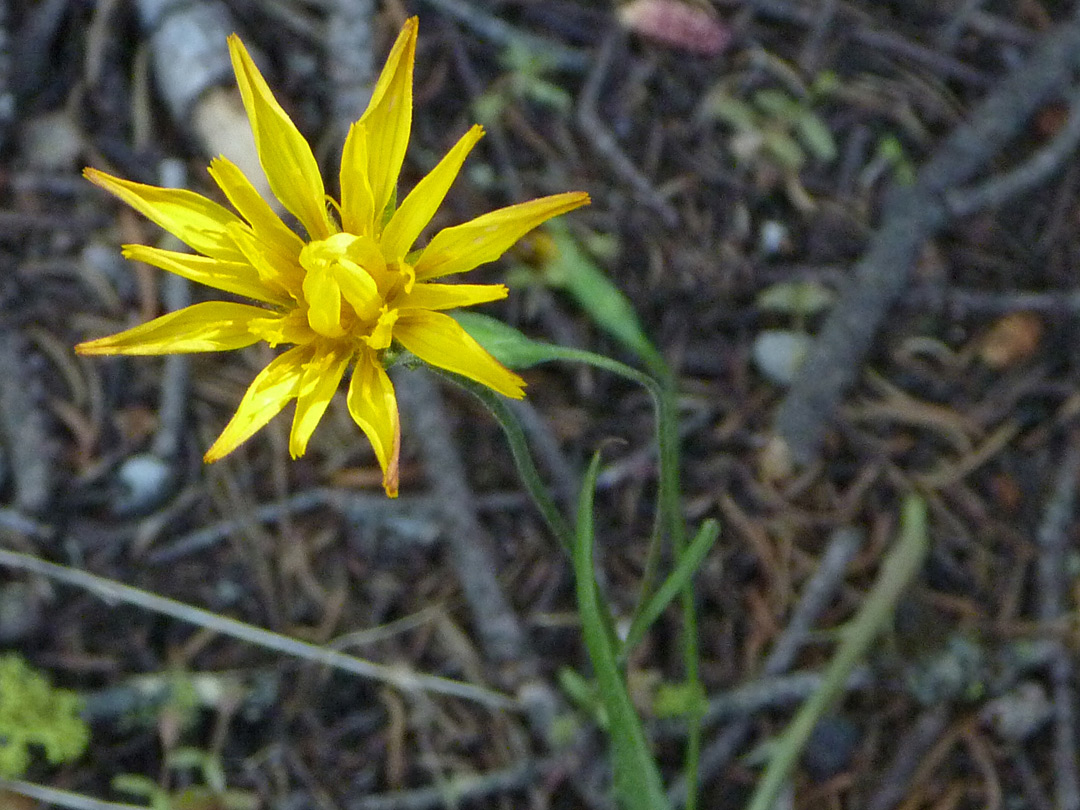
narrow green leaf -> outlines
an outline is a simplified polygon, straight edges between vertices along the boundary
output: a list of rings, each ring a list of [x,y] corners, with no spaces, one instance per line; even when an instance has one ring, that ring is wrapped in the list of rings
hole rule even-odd
[[[699,119],[706,121],[719,121],[725,123],[738,130],[749,131],[759,128],[758,114],[751,105],[740,99],[734,97],[729,94],[726,88],[721,87],[709,92],[700,106],[698,114]]]
[[[521,77],[521,81],[515,83],[516,90],[527,99],[540,105],[562,113],[569,111],[573,105],[573,100],[571,95],[559,85],[542,79]]]
[[[763,137],[763,145],[770,155],[780,163],[782,168],[797,170],[801,168],[805,162],[806,156],[799,144],[788,132],[777,129],[764,132]]]
[[[627,810],[664,810],[670,808],[656,763],[652,756],[639,718],[629,696],[625,682],[616,660],[615,652],[605,620],[604,604],[595,579],[593,552],[594,533],[593,518],[594,492],[600,464],[600,457],[598,452],[593,458],[585,478],[579,502],[573,563],[578,604],[585,643],[596,677],[599,694],[608,716],[615,787],[621,806]]]
[[[598,327],[613,337],[655,372],[660,368],[666,368],[662,357],[646,335],[631,303],[605,273],[589,256],[564,226],[550,225],[548,230],[557,248],[555,256],[545,269],[545,275],[553,285],[564,289]]]
[[[655,379],[625,364],[595,353],[538,341],[528,337],[516,329],[492,317],[469,311],[456,311],[451,314],[469,334],[499,361],[510,368],[525,369],[545,362],[558,361],[583,363],[621,376],[644,387],[657,399],[661,396],[660,385]]]
[[[753,94],[752,99],[754,105],[765,113],[783,121],[793,121],[802,113],[802,103],[784,91],[776,89],[763,89]]]
[[[814,111],[808,111],[795,122],[801,143],[820,161],[824,163],[830,163],[836,159],[838,150],[832,134],[823,120]]]
[[[700,683],[691,683],[685,681],[677,683],[663,682],[657,687],[652,705],[652,710],[657,719],[701,718],[704,714],[708,707],[708,701]]]
[[[593,682],[588,680],[573,668],[563,666],[557,672],[557,682],[564,693],[576,707],[599,721],[601,725],[606,726],[606,716],[602,716],[602,708],[599,703],[597,691]]]
[[[904,590],[921,569],[928,550],[927,513],[925,502],[912,494],[905,499],[901,514],[900,536],[886,556],[871,591],[856,615],[844,629],[840,643],[827,668],[821,685],[801,707],[775,746],[774,752],[748,806],[748,810],[771,810],[782,788],[817,722],[842,692],[843,686],[855,666],[865,655],[871,644],[892,618],[896,604]]]
[[[450,313],[468,333],[500,362],[510,368],[517,369],[529,368],[540,363],[562,359],[563,348],[531,339],[515,328],[495,318],[475,312],[464,310],[458,310]]]
[[[113,790],[148,799],[160,792],[160,787],[156,782],[148,777],[136,774],[126,774],[122,773],[112,777],[110,784]]]
[[[649,628],[683,589],[688,586],[716,541],[720,533],[720,527],[717,521],[711,519],[705,521],[671,573],[644,604],[639,609],[632,623],[626,638],[622,645],[619,657],[620,661],[625,661],[628,655],[641,640]]]
[[[800,316],[810,316],[818,314],[831,306],[835,299],[835,294],[821,283],[814,281],[790,281],[773,284],[757,295],[756,306],[762,310]]]

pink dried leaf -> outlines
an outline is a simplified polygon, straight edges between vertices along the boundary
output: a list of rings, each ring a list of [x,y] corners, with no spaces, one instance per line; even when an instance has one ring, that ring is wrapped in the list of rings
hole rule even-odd
[[[730,28],[722,23],[711,8],[691,4],[682,0],[632,0],[618,9],[618,19],[624,27],[640,35],[665,45],[708,56],[715,56],[725,49],[732,37]]]

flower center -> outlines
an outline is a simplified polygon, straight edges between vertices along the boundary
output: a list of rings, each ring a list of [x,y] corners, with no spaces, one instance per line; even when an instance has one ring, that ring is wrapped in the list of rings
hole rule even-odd
[[[304,270],[303,292],[308,306],[308,322],[314,331],[326,337],[342,337],[348,332],[361,335],[369,331],[377,322],[386,299],[379,288],[387,286],[386,266],[376,243],[370,238],[341,232],[322,240],[312,241],[305,245],[300,254],[300,263]]]

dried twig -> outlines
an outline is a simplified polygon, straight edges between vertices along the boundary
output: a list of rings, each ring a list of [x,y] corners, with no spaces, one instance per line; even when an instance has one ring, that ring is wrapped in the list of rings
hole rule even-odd
[[[147,716],[174,701],[181,692],[202,708],[220,709],[228,705],[240,705],[242,710],[260,714],[279,698],[282,677],[278,669],[267,668],[234,672],[195,672],[185,673],[182,686],[178,683],[177,672],[169,671],[133,676],[116,685],[99,690],[81,694],[82,708],[79,713],[82,719],[88,723],[123,722],[123,718]]]
[[[801,70],[808,75],[819,73],[823,48],[826,43],[826,35],[832,30],[839,4],[838,0],[825,0],[816,15],[816,19],[811,27],[810,32],[799,53],[798,64]]]
[[[164,361],[158,415],[158,426],[152,443],[152,453],[165,462],[177,463],[182,444],[189,396],[190,374],[190,356],[183,354],[168,355]],[[175,312],[192,304],[192,286],[188,279],[171,273],[166,275],[164,282],[163,300],[165,312]],[[168,160],[162,162],[159,172],[161,184],[167,187],[182,187],[187,185],[186,169],[180,160]],[[175,237],[166,237],[167,247],[177,248]]]
[[[892,810],[909,791],[913,777],[917,771],[926,753],[933,747],[947,727],[950,719],[949,713],[943,706],[933,706],[922,713],[911,727],[898,742],[893,760],[882,778],[878,788],[867,804],[867,810]]]
[[[474,498],[467,481],[464,464],[452,438],[452,432],[439,389],[429,377],[419,371],[396,374],[395,384],[402,411],[411,424],[408,435],[417,437],[432,494],[446,524],[446,537],[453,565],[467,599],[482,647],[492,661],[502,665],[529,663],[525,633],[499,583],[492,539],[479,522]]]
[[[850,9],[844,22],[850,27],[852,40],[864,47],[905,59],[928,68],[944,78],[959,80],[970,85],[980,87],[988,84],[984,74],[947,54],[905,38],[892,31],[876,29],[866,26],[861,19],[851,19]],[[798,4],[782,0],[748,0],[747,5],[756,13],[814,28],[820,24],[821,8],[810,4]],[[845,11],[845,6],[841,5],[837,12]]]
[[[12,43],[9,31],[10,20],[7,4],[1,4],[0,9],[0,149],[4,149],[10,136],[10,131],[15,119],[15,99],[12,70]]]
[[[192,4],[179,0],[138,0],[137,7],[142,27],[150,36],[157,87],[174,120],[182,124],[190,120],[195,105],[209,89],[227,83],[233,74],[225,39],[236,27],[224,5],[214,0]]]
[[[52,447],[43,409],[36,398],[41,393],[39,383],[28,374],[25,364],[27,350],[25,338],[12,327],[0,328],[0,393],[0,439],[5,447],[10,470],[14,478],[15,508],[30,513],[40,513],[46,508],[52,495],[53,484]]]
[[[226,39],[237,27],[226,7],[216,0],[194,3],[183,0],[138,0],[140,23],[150,36],[156,85],[176,124],[196,136],[205,154],[212,156],[223,154],[238,165],[263,198],[278,206],[258,159],[250,126],[239,97],[233,92],[232,69]]]
[[[1076,504],[1076,491],[1080,476],[1080,446],[1074,439],[1065,451],[1050,498],[1046,505],[1037,535],[1039,553],[1038,570],[1040,620],[1046,623],[1056,622],[1066,615],[1065,587],[1066,555],[1069,545],[1069,535]],[[1080,806],[1080,776],[1078,772],[1076,727],[1077,711],[1072,653],[1063,640],[1054,640],[1050,674],[1055,721],[1054,775],[1055,789],[1055,806],[1060,810],[1078,810]]]
[[[332,0],[328,5],[325,32],[326,50],[329,56],[326,62],[327,77],[330,84],[330,129],[336,145],[342,142],[350,124],[362,114],[370,99],[375,79],[373,20],[375,12],[375,0]]]
[[[132,455],[123,462],[118,471],[121,489],[112,503],[113,512],[121,516],[140,513],[159,505],[174,491],[180,476],[178,469],[184,436],[190,385],[190,357],[185,354],[167,355],[163,361],[157,425],[149,452]],[[174,274],[166,274],[163,284],[163,303],[165,312],[175,312],[188,306],[192,301],[191,281]],[[159,181],[165,187],[179,188],[187,185],[186,170],[182,161],[170,159],[160,162]],[[177,248],[182,245],[173,235],[165,235],[162,247]]]
[[[1064,290],[1045,292],[1032,292],[1017,290],[990,291],[951,287],[943,289],[937,286],[923,285],[911,289],[906,293],[902,302],[902,306],[924,311],[928,308],[935,310],[947,309],[965,314],[999,315],[1012,312],[1025,311],[1071,316],[1080,313],[1080,292]]]
[[[1071,94],[1068,107],[1068,117],[1064,126],[1050,142],[1013,170],[990,179],[974,187],[954,189],[946,192],[945,198],[950,214],[958,218],[999,205],[1033,188],[1053,175],[1075,151],[1080,139],[1080,89]]]
[[[188,403],[190,396],[190,359],[186,354],[168,355],[163,364],[161,391],[158,410],[158,425],[152,444],[152,452],[163,461],[177,463],[181,451]],[[164,282],[164,307],[166,312],[173,312],[188,306],[192,300],[191,282],[174,274],[168,274]]]
[[[0,566],[30,572],[89,592],[107,601],[118,601],[173,618],[261,647],[382,683],[405,692],[426,692],[460,698],[478,703],[492,709],[518,711],[522,707],[514,699],[485,688],[440,677],[414,673],[404,668],[373,663],[330,649],[298,640],[199,608],[145,591],[77,569],[52,563],[30,555],[0,549]]]
[[[134,805],[101,800],[82,794],[25,781],[0,779],[0,790],[20,795],[51,806],[66,808],[70,810],[145,810],[145,805]]]
[[[521,31],[495,16],[484,12],[475,4],[459,0],[424,0],[427,4],[464,25],[479,36],[480,40],[501,45],[522,47],[542,54],[547,63],[564,70],[583,70],[588,66],[589,58],[587,52],[567,47],[555,41]]]
[[[486,774],[451,777],[438,786],[398,791],[392,793],[368,796],[345,804],[346,810],[425,810],[456,805],[462,802],[467,803],[525,788],[536,779],[537,771],[536,763],[526,760],[504,769]]]
[[[848,565],[859,550],[863,541],[863,533],[853,528],[841,528],[833,534],[816,571],[807,583],[784,631],[778,638],[763,667],[765,674],[771,675],[783,673],[793,664],[800,648],[805,644],[814,624],[827,607],[842,582]]]
[[[598,111],[600,93],[612,62],[617,44],[622,40],[624,34],[617,28],[613,27],[603,40],[591,71],[581,92],[577,107],[577,121],[580,129],[589,139],[595,150],[618,176],[631,187],[644,203],[661,215],[666,225],[673,227],[678,223],[678,215],[674,207],[656,191],[652,184],[620,148],[614,136],[603,121]]]
[[[710,727],[722,722],[745,718],[763,710],[785,708],[803,701],[822,685],[823,674],[816,671],[797,671],[783,675],[760,677],[730,690],[709,697],[702,719],[703,726]],[[876,682],[869,667],[860,667],[853,671],[844,687],[848,691],[861,691],[874,687]],[[676,737],[685,736],[685,722],[658,723],[658,732],[664,736]]]
[[[887,198],[881,224],[868,251],[856,266],[853,281],[842,293],[780,405],[775,420],[777,457],[805,466],[816,458],[826,429],[844,392],[850,387],[884,317],[906,288],[916,259],[926,240],[943,228],[950,219],[944,194],[969,181],[1022,127],[1039,106],[1067,86],[1080,62],[1080,9],[1067,22],[1045,37],[1025,64],[1007,77],[975,110],[969,121],[958,127],[922,169],[914,186],[893,189]]]
[[[434,529],[435,503],[428,496],[404,496],[396,500],[388,500],[382,492],[375,494],[325,488],[314,488],[295,493],[284,499],[256,506],[247,516],[227,518],[184,535],[150,553],[144,562],[151,566],[170,565],[181,559],[206,550],[244,530],[252,520],[258,523],[278,522],[290,516],[322,507],[336,509],[355,523],[369,526],[408,520],[411,525],[410,534],[428,536]]]
[[[958,80],[976,87],[984,87],[988,82],[986,76],[981,72],[952,57],[937,50],[905,38],[892,31],[863,29],[858,31],[856,38],[859,43],[869,48],[920,64],[945,78]]]

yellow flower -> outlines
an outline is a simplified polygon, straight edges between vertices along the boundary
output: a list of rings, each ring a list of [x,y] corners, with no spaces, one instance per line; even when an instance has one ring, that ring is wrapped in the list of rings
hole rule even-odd
[[[292,399],[297,401],[289,440],[292,457],[301,456],[347,369],[353,367],[347,398],[349,412],[371,442],[383,472],[383,484],[389,497],[397,495],[400,428],[395,392],[383,365],[383,354],[394,341],[427,363],[469,377],[508,397],[522,398],[524,381],[489,355],[444,311],[506,297],[506,286],[434,283],[498,258],[520,237],[547,220],[590,202],[587,193],[563,193],[503,208],[438,232],[422,250],[413,251],[414,244],[437,210],[467,156],[484,132],[474,125],[395,209],[396,187],[410,135],[417,19],[411,18],[398,37],[362,117],[351,126],[344,145],[340,173],[341,203],[328,197],[311,148],[274,97],[237,35],[228,38],[232,61],[261,162],[273,193],[308,233],[306,242],[283,222],[235,165],[222,156],[212,160],[208,171],[238,214],[194,192],[135,184],[88,167],[84,175],[181,239],[199,256],[142,245],[124,245],[124,256],[259,303],[254,305],[223,301],[201,302],[120,333],[77,345],[78,353],[147,355],[236,349],[256,343],[294,344],[257,375],[227,426],[205,455],[207,463],[222,458],[258,431]]]

